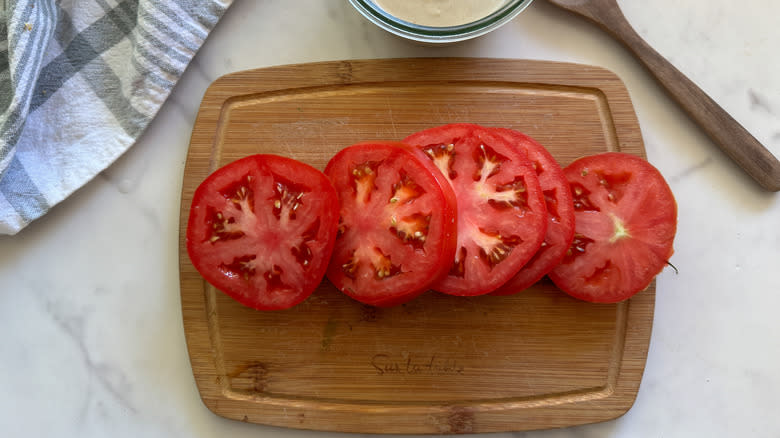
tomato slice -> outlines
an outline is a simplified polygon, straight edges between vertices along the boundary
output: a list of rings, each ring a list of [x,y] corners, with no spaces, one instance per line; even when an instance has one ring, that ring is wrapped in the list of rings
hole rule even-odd
[[[238,160],[221,167],[205,179],[194,193],[186,234],[188,254],[194,266],[209,283],[244,305],[260,310],[274,310],[290,308],[304,300],[311,294],[323,278],[335,240],[338,221],[338,199],[334,189],[325,175],[317,169],[292,159],[273,155],[253,155]]]
[[[576,298],[593,302],[612,303],[622,301],[645,289],[666,264],[673,253],[673,242],[676,231],[677,206],[670,188],[658,170],[642,158],[624,153],[604,153],[579,159],[563,169],[572,189],[575,212],[575,236],[570,248],[560,265],[550,272],[549,276],[560,289]]]
[[[359,143],[344,149],[331,159],[325,170],[337,191],[341,206],[339,232],[327,276],[338,289],[358,301],[375,306],[392,306],[412,299],[427,290],[432,282],[446,274],[455,251],[457,210],[455,195],[445,179],[420,151],[399,143],[385,142]]]
[[[559,264],[569,248],[574,235],[574,211],[571,190],[561,167],[547,149],[533,139],[524,134],[514,130],[502,128],[493,129],[526,154],[536,172],[546,202],[547,218],[547,227],[543,243],[531,260],[511,279],[491,294],[498,295],[507,295],[522,291],[537,282],[552,269]]]
[[[536,173],[526,156],[501,136],[487,128],[472,124],[450,124],[421,131],[406,138],[404,142],[417,146],[426,153],[448,180],[456,193],[458,209],[457,250],[448,275],[432,286],[435,290],[452,295],[473,296],[489,293],[508,281],[536,253],[544,239],[547,222],[545,202]]]

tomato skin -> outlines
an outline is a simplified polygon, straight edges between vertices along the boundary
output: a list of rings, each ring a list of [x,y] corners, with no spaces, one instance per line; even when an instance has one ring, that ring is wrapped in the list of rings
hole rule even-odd
[[[307,164],[288,158],[274,155],[258,154],[236,160],[214,171],[194,191],[186,235],[186,248],[193,265],[208,283],[242,304],[258,310],[278,310],[290,308],[305,300],[323,279],[336,237],[338,216],[338,200],[335,190],[323,173]]]
[[[546,148],[530,137],[518,131],[504,128],[494,128],[494,131],[501,135],[526,154],[536,171],[546,203],[547,211],[547,226],[544,242],[532,259],[511,279],[492,293],[494,295],[510,295],[524,290],[540,280],[551,270],[560,263],[570,246],[574,236],[574,211],[571,191],[562,168]]]
[[[677,207],[672,191],[659,171],[643,158],[624,153],[609,152],[578,159],[563,170],[572,189],[575,209],[575,235],[571,248],[559,266],[548,275],[559,288],[573,297],[591,302],[608,303],[620,302],[647,288],[656,275],[660,273],[673,253],[673,241],[676,233]]]
[[[448,294],[462,296],[476,296],[492,292],[515,275],[524,264],[529,261],[542,244],[547,226],[545,201],[535,171],[525,155],[500,135],[488,128],[473,124],[457,123],[430,128],[408,136],[403,141],[423,150],[447,178],[456,193],[458,205],[458,248],[448,275],[432,285],[433,289]]]
[[[389,307],[409,301],[428,290],[431,283],[446,274],[455,251],[457,212],[455,194],[444,178],[421,152],[402,143],[385,141],[359,143],[343,149],[330,160],[325,170],[339,196],[341,221],[339,234],[327,274],[328,279],[345,294],[362,303],[379,307]]]

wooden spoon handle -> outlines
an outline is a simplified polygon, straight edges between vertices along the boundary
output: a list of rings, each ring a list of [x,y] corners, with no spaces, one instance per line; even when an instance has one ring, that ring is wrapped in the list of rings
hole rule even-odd
[[[698,123],[701,127],[720,148],[761,186],[770,191],[780,191],[780,161],[722,108],[702,90],[645,42],[636,32],[623,15],[619,8],[615,7],[591,10],[585,15],[621,42],[637,57],[687,114]]]

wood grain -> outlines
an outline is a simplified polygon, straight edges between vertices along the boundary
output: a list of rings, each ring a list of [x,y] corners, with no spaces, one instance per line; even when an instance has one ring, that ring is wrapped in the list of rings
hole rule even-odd
[[[450,122],[469,122],[515,128],[537,138],[564,165],[582,155],[613,150],[645,155],[639,127],[626,88],[612,72],[588,66],[534,61],[462,58],[342,61],[275,67],[231,74],[215,81],[205,94],[193,131],[183,182],[180,235],[180,267],[183,320],[193,372],[204,404],[218,415],[243,421],[297,428],[370,433],[456,433],[514,431],[567,426],[609,420],[629,410],[639,389],[651,332],[655,293],[655,284],[625,303],[598,306],[571,299],[546,280],[514,296],[461,298],[429,292],[405,305],[384,310],[365,306],[346,298],[325,280],[307,301],[287,311],[259,312],[246,308],[209,286],[193,268],[186,253],[184,237],[193,191],[210,172],[234,159],[258,152],[287,155],[322,169],[335,152],[355,142],[372,139],[398,140],[417,130]]]
[[[780,191],[780,161],[706,93],[656,51],[640,37],[623,15],[616,0],[548,0],[549,2],[567,10],[583,16],[598,25],[622,43],[647,69],[677,103],[700,127],[714,142],[725,153],[761,186],[768,191]]]

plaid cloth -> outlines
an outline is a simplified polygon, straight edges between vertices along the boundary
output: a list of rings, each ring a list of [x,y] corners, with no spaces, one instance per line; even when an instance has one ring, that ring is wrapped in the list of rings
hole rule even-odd
[[[0,8],[0,234],[14,234],[64,199],[107,167],[133,144],[154,116],[211,30],[233,0],[2,0]]]

